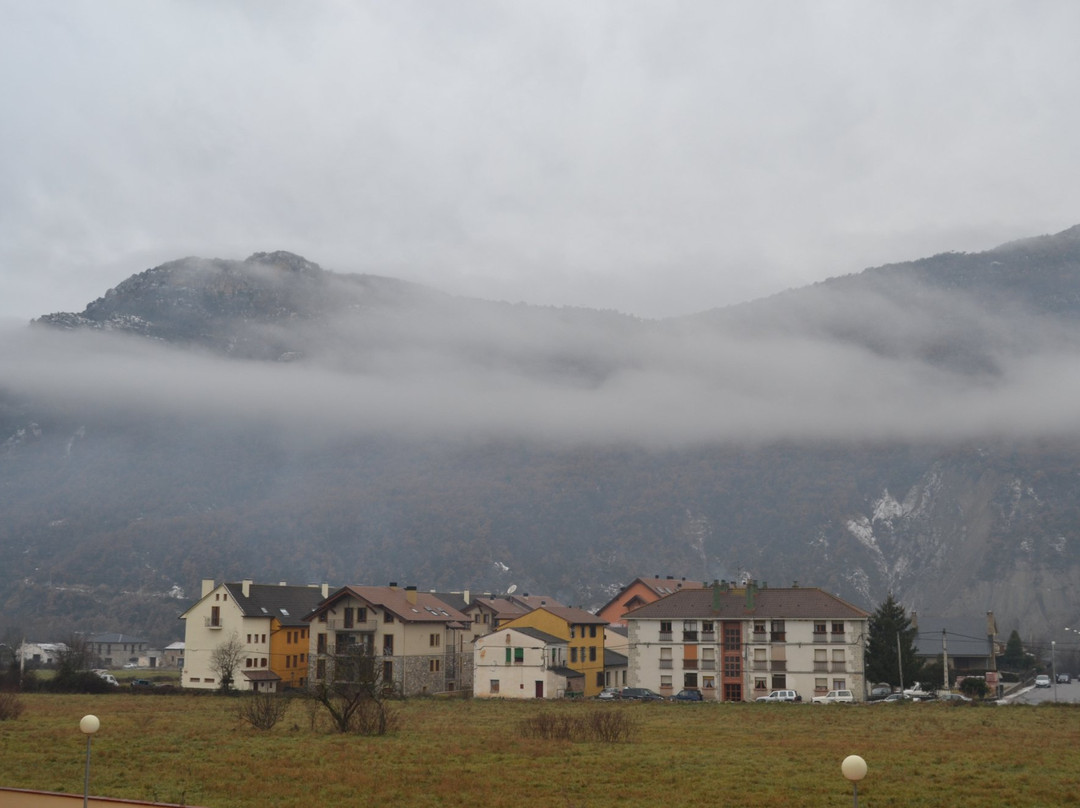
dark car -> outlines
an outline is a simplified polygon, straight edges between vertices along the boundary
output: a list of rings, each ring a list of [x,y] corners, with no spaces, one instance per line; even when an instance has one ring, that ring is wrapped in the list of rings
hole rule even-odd
[[[663,700],[663,696],[647,688],[640,688],[628,687],[621,690],[619,698],[626,700],[639,700],[646,701]]]
[[[888,685],[876,685],[871,689],[867,701],[878,701],[886,698],[893,693],[893,688]]]
[[[700,690],[692,689],[685,689],[670,698],[672,701],[683,702],[702,702],[704,699]]]
[[[155,684],[151,681],[146,679],[133,679],[130,684],[131,689],[147,689],[154,688]]]

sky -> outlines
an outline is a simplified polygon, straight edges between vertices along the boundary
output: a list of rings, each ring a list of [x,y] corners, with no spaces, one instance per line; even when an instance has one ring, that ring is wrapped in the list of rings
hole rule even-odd
[[[976,252],[1013,239],[1057,232],[1080,222],[1080,48],[1080,4],[1063,2],[728,2],[724,1],[352,2],[73,0],[0,0],[0,94],[6,104],[0,138],[0,321],[22,321],[54,311],[77,311],[134,273],[183,256],[242,258],[255,252],[289,250],[334,271],[385,274],[484,299],[611,309],[648,318],[675,316],[740,302],[874,266],[952,250]]]

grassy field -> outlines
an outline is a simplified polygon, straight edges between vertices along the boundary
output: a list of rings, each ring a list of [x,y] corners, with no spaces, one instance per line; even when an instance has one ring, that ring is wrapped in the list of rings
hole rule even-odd
[[[852,790],[840,773],[840,763],[849,753],[864,756],[870,772],[860,786],[859,806],[1063,806],[1080,804],[1080,709],[1071,706],[813,705],[632,704],[414,700],[399,704],[400,728],[391,735],[375,738],[336,735],[313,726],[307,703],[295,702],[284,720],[268,733],[252,729],[237,718],[237,700],[212,696],[117,694],[101,696],[23,695],[26,710],[20,719],[0,722],[0,785],[81,793],[85,747],[77,722],[87,712],[99,716],[102,728],[93,741],[91,793],[221,808],[352,805],[421,807],[426,806],[597,808],[608,806],[850,806]],[[530,740],[521,736],[521,723],[540,712],[623,710],[638,726],[633,742],[616,744]]]

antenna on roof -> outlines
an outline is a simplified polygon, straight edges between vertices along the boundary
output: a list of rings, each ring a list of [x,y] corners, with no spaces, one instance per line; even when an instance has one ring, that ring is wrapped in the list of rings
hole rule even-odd
[[[517,591],[517,586],[516,584],[512,584],[507,588],[506,593],[508,595],[510,595]]]

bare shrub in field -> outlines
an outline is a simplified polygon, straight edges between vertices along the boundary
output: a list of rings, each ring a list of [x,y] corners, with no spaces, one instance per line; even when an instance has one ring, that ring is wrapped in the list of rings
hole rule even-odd
[[[581,715],[542,713],[529,717],[521,723],[520,730],[523,737],[543,740],[592,741],[606,743],[628,742],[632,739],[636,726],[634,721],[623,711],[611,711],[603,710]]]
[[[284,716],[288,707],[288,700],[284,697],[277,694],[257,691],[250,695],[244,697],[238,708],[238,716],[256,728],[263,730],[271,730]]]
[[[0,721],[14,719],[18,718],[24,712],[25,706],[16,693],[8,692],[0,692]]]
[[[360,645],[344,649],[330,658],[325,678],[314,685],[310,692],[312,699],[323,706],[337,732],[367,735],[383,735],[396,729],[399,724],[398,712],[388,703],[396,694],[391,683],[383,681],[383,668],[379,660]]]

